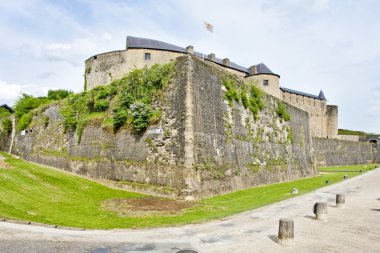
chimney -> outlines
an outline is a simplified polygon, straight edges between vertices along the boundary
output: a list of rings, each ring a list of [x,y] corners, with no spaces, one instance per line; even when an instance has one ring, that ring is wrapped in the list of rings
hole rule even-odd
[[[216,62],[214,61],[216,61],[216,57],[214,53],[212,53],[208,55],[208,60]]]
[[[223,59],[223,65],[229,66],[228,65],[230,64],[230,60],[228,58],[224,58],[226,59]]]
[[[194,47],[190,45],[186,47],[186,49],[187,53],[193,55],[194,53]]]
[[[258,66],[254,65],[250,67],[249,70],[250,75],[253,75],[257,73],[257,67]]]

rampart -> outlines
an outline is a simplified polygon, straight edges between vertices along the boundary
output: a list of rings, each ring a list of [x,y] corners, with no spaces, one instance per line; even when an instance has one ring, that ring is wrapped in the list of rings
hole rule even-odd
[[[374,162],[374,156],[372,146],[370,143],[350,141],[341,140],[335,139],[317,138],[313,138],[313,144],[316,162],[317,166],[333,166],[342,165],[363,164],[370,163]]]
[[[264,184],[296,179],[316,175],[317,171],[313,161],[312,144],[309,125],[308,113],[290,105],[286,105],[292,120],[286,121],[277,116],[276,109],[280,100],[270,95],[263,96],[265,106],[257,119],[239,103],[231,105],[224,100],[224,89],[222,82],[225,72],[208,63],[192,57],[185,56],[177,59],[175,76],[166,95],[167,100],[162,105],[162,120],[156,125],[152,126],[143,134],[135,134],[125,129],[115,132],[103,128],[95,122],[86,126],[79,144],[75,132],[64,132],[59,105],[53,105],[45,109],[33,119],[32,127],[26,131],[25,135],[17,134],[14,152],[28,160],[56,167],[86,176],[160,185],[171,187],[179,191],[190,190],[196,195],[203,196]],[[45,124],[42,118],[48,116],[50,120],[49,125]]]

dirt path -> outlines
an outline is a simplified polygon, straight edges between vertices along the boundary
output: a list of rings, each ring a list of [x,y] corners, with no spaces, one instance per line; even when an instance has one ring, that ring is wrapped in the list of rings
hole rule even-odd
[[[380,214],[380,168],[352,179],[320,189],[318,191],[225,219],[202,224],[184,226],[180,227],[137,230],[110,230],[76,231],[0,222],[0,252],[91,252],[95,253],[116,252],[176,252],[182,249],[191,249],[201,252],[322,252],[379,252],[380,246],[380,230],[379,226]],[[295,238],[293,246],[283,247],[275,242],[278,226],[278,220],[284,217],[295,219]],[[318,201],[327,201],[330,205],[328,211],[329,222],[323,223],[312,219],[312,205]],[[346,193],[346,209],[337,209],[335,206],[335,193]]]

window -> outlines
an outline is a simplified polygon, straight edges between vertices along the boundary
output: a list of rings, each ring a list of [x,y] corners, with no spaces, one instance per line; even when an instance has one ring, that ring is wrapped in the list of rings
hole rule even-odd
[[[97,58],[97,56],[94,56],[94,60],[98,59]]]
[[[263,80],[263,86],[269,86],[269,81],[267,80]]]
[[[150,61],[151,59],[151,54],[149,53],[145,53],[145,61]]]

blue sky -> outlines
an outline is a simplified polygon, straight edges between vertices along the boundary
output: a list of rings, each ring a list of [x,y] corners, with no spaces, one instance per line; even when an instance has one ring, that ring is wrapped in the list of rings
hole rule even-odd
[[[77,92],[83,89],[84,60],[97,53],[125,48],[125,37],[129,35],[157,39],[184,47],[191,44],[198,51],[206,53],[214,53],[221,58],[229,58],[240,65],[247,66],[263,62],[273,71],[281,75],[280,86],[316,94],[322,89],[330,104],[337,104],[339,108],[339,127],[380,133],[380,20],[377,15],[380,11],[380,1],[365,0],[361,1],[348,0],[220,1],[178,0],[156,1],[105,1],[83,0],[71,1],[16,0],[0,2],[0,104],[6,103],[13,104],[16,98],[23,92],[35,95],[46,95],[48,89],[61,88],[70,89]],[[207,32],[203,25],[203,20],[214,24],[214,33]]]

